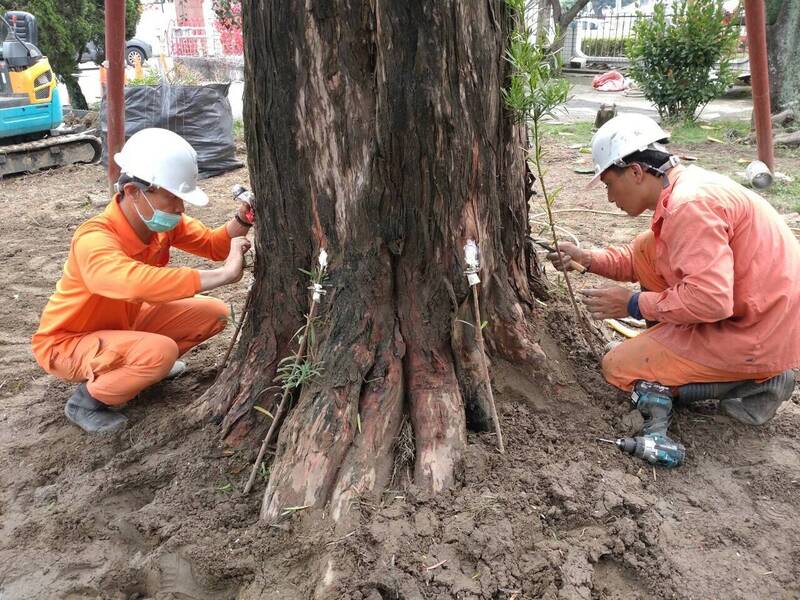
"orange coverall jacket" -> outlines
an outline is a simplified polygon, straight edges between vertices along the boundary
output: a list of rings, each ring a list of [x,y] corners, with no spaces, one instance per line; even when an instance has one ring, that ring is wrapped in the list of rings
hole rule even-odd
[[[158,304],[191,297],[200,290],[200,276],[197,270],[185,267],[167,268],[171,246],[214,261],[224,260],[230,251],[230,238],[224,225],[212,230],[184,213],[178,227],[166,233],[155,233],[148,245],[141,241],[121,211],[118,193],[102,213],[83,223],[75,232],[62,276],[42,315],[39,327],[32,339],[33,353],[38,363],[48,372],[54,349],[67,355],[86,333],[102,330],[131,330],[143,303]]]
[[[800,366],[800,244],[782,218],[766,200],[728,178],[694,166],[678,166],[669,171],[670,185],[662,191],[651,222],[655,245],[654,269],[663,282],[663,290],[641,292],[638,306],[644,318],[662,323],[648,334],[675,354],[705,366],[727,372],[739,372],[745,380],[748,374],[781,371]],[[638,281],[634,268],[633,245],[592,252],[591,271],[617,281]]]

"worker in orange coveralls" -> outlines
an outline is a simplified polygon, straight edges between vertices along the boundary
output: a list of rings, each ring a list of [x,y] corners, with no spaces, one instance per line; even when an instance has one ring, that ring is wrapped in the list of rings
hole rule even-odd
[[[252,224],[252,211],[245,203],[228,223],[213,230],[184,213],[184,203],[204,207],[209,199],[196,185],[198,173],[196,153],[177,133],[151,127],[133,135],[114,159],[121,169],[115,195],[104,212],[86,221],[75,231],[62,277],[44,310],[32,343],[35,358],[43,369],[59,378],[80,383],[65,405],[66,418],[89,433],[111,433],[125,426],[127,419],[122,413],[109,408],[122,406],[147,387],[167,377],[179,374],[186,367],[177,357],[225,328],[230,309],[220,300],[195,294],[240,280],[249,243],[245,236]],[[172,246],[210,260],[225,261],[221,267],[207,270],[167,266]]]
[[[663,405],[671,407],[673,397],[685,401],[719,399],[721,411],[740,422],[760,426],[773,418],[779,406],[791,396],[795,379],[792,369],[800,366],[800,245],[782,218],[762,197],[725,177],[694,166],[685,167],[661,145],[668,136],[653,120],[640,114],[617,115],[597,131],[591,143],[596,175],[590,186],[600,181],[606,185],[609,201],[632,217],[653,210],[650,228],[625,246],[597,251],[583,250],[568,242],[558,243],[565,263],[569,257],[591,272],[616,281],[639,282],[641,291],[615,286],[584,291],[584,303],[594,319],[632,317],[658,323],[608,351],[601,366],[606,380],[617,387],[630,392],[644,383],[656,383],[665,388]],[[554,251],[547,257],[560,269],[563,260]]]

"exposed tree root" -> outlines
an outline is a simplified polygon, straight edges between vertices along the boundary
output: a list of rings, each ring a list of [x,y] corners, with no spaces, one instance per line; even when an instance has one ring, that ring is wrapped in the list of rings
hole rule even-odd
[[[464,409],[449,349],[441,349],[426,355],[416,349],[409,349],[406,366],[411,421],[414,429],[417,450],[414,479],[417,484],[434,492],[441,491],[452,483],[466,443],[466,427]]]
[[[404,389],[402,360],[405,350],[398,329],[381,350],[375,365],[370,372],[362,390],[359,412],[360,429],[343,462],[331,499],[331,516],[337,521],[347,513],[352,503],[361,497],[384,489],[391,477],[394,460],[394,442],[398,435],[403,421],[403,403]]]

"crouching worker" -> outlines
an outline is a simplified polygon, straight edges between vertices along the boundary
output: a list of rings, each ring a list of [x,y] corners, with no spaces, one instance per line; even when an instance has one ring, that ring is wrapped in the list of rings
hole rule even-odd
[[[222,331],[230,313],[224,302],[195,294],[241,280],[244,254],[251,246],[245,236],[251,225],[245,203],[229,222],[213,230],[184,213],[185,203],[204,207],[209,199],[197,186],[198,169],[195,150],[177,134],[161,129],[145,129],[133,135],[114,158],[121,170],[116,193],[104,212],[82,224],[75,232],[63,274],[43,312],[40,325],[32,340],[34,354],[42,369],[62,379],[80,383],[66,403],[65,414],[70,421],[89,433],[111,433],[123,427],[128,419],[120,412],[109,409],[123,405],[145,388],[186,368],[178,358],[191,348]],[[172,247],[225,264],[218,268],[207,270],[167,266]]]
[[[791,396],[795,380],[792,369],[800,365],[800,245],[778,213],[762,197],[727,178],[694,166],[685,167],[661,145],[668,135],[650,118],[634,114],[615,117],[597,131],[591,143],[596,175],[590,186],[599,181],[606,185],[608,200],[632,217],[653,210],[650,228],[625,246],[598,251],[582,250],[570,243],[559,243],[559,251],[596,274],[616,281],[639,282],[641,291],[614,286],[584,291],[584,302],[593,318],[643,317],[651,326],[641,334],[620,344],[605,355],[602,366],[606,381],[623,390],[633,391],[634,405],[645,396],[648,405],[660,407],[658,419],[645,412],[644,436],[666,434],[674,398],[684,402],[717,398],[722,412],[743,423],[760,426],[773,418],[779,406]],[[547,257],[560,269],[561,258],[554,252]]]

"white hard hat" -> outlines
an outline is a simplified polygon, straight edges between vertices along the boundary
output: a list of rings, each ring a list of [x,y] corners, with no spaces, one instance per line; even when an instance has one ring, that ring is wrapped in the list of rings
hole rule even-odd
[[[592,187],[598,182],[603,172],[613,165],[625,166],[624,158],[635,152],[651,149],[668,152],[661,144],[669,139],[669,133],[665,131],[652,119],[644,115],[632,113],[616,116],[605,123],[593,136],[591,144],[592,155],[595,171],[595,176],[586,187]]]
[[[196,206],[205,206],[208,202],[208,196],[197,187],[198,170],[196,152],[187,141],[172,131],[158,128],[148,128],[139,131],[130,137],[120,152],[114,155],[114,159],[124,173],[170,192],[184,201]]]

